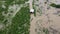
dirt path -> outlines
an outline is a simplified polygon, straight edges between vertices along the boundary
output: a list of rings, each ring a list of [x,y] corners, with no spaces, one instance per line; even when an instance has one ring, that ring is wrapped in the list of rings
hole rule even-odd
[[[35,34],[35,18],[33,14],[30,15],[31,19],[33,18],[34,20],[30,22],[30,26],[31,24],[30,29],[30,34]],[[29,0],[29,6],[31,10],[33,8],[32,5],[33,0]]]

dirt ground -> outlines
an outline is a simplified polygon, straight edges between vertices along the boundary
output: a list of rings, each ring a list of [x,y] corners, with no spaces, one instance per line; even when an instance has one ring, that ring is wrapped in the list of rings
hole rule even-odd
[[[46,7],[44,8],[45,9],[45,11],[43,10],[41,16],[40,16],[40,13],[36,11],[36,16],[34,16],[34,14],[29,15],[31,16],[31,19],[30,19],[30,25],[32,25],[30,26],[30,34],[45,34],[44,32],[42,32],[42,30],[43,28],[47,28],[49,30],[49,34],[60,34],[60,9],[54,8],[53,7],[50,7],[50,9],[47,10],[47,5],[43,4],[44,7]],[[32,8],[32,3],[31,0],[30,0],[30,10]],[[40,31],[38,29],[40,28]],[[37,29],[38,31],[35,31]],[[41,4],[39,5],[40,6]],[[41,31],[41,32],[40,32]],[[38,32],[38,33],[37,33]]]
[[[39,26],[46,28],[50,29],[48,28],[51,27],[56,30],[60,32],[60,16],[58,14],[54,14],[57,13],[59,10],[60,12],[60,10],[55,9],[57,10],[53,9],[49,9],[51,10],[47,10],[45,14],[42,14],[40,17],[39,14],[40,13],[36,12],[37,16],[35,18],[33,14],[31,14],[31,34],[36,34],[35,29],[36,29],[36,25],[37,21],[42,21],[38,23],[41,25]]]

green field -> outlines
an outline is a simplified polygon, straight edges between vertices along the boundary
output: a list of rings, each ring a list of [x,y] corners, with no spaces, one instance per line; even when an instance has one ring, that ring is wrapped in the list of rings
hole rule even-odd
[[[21,9],[16,15],[13,19],[12,22],[13,22],[12,27],[14,33],[12,34],[16,33],[17,34],[24,34],[22,33],[26,34],[29,34],[29,30],[30,26],[29,28],[30,24],[30,16],[29,11],[29,7],[22,7]],[[17,28],[20,27],[20,29]]]
[[[19,10],[20,11],[16,13],[16,14],[12,19],[12,24],[9,26],[4,28],[4,30],[0,30],[0,34],[29,34],[30,30],[29,32],[30,24],[30,15],[29,10],[29,6],[25,6],[27,7],[23,7]],[[1,7],[2,3],[0,1],[0,8],[1,6],[0,11],[0,23],[2,23],[2,22],[5,18],[2,14],[3,11],[5,11],[6,15],[8,13],[8,9],[9,5],[16,4],[20,4],[18,5],[23,4],[27,1],[29,0],[18,0],[20,1],[12,0],[4,0],[7,1],[3,4],[7,7],[5,9]],[[5,22],[9,21],[7,19],[3,24],[7,25],[6,24]],[[15,3],[12,2],[15,1]],[[3,0],[1,0],[1,1],[2,1]]]
[[[15,16],[12,20],[12,25],[6,28],[5,30],[1,31],[0,32],[2,34],[24,34],[22,33],[27,34],[29,34],[30,22],[30,18],[29,7],[22,7],[21,9]],[[7,31],[7,29],[8,29],[8,30]]]

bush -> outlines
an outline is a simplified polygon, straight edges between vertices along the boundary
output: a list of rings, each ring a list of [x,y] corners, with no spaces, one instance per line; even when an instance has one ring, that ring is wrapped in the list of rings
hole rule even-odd
[[[60,8],[60,5],[57,5],[53,3],[49,5],[56,8]]]

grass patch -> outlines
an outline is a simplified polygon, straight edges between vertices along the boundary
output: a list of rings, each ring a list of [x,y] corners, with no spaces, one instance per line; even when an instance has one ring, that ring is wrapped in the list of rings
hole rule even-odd
[[[34,5],[34,0],[33,1],[33,6],[34,12],[34,16],[36,16],[36,9]]]
[[[29,34],[29,30],[30,26],[29,28],[30,24],[30,17],[29,6],[25,6],[27,7],[22,7],[20,11],[19,9],[19,11],[12,20],[12,25],[7,27],[5,28],[7,29],[1,30],[0,29],[0,34],[24,34],[22,33],[27,34]],[[3,10],[3,8],[0,8],[0,13],[1,11],[0,15],[0,20],[1,22],[4,18],[4,16],[2,16],[1,12],[2,14],[2,11],[7,11],[5,13],[9,12],[8,11],[9,4],[10,6],[11,4],[13,1],[14,0],[5,0],[6,2],[5,3],[6,9]],[[18,0],[20,1],[16,4],[20,3],[18,4],[21,4],[26,3],[24,2],[29,0]],[[7,22],[6,20],[4,23]]]
[[[13,28],[13,31],[16,33],[21,32],[19,34],[25,33],[25,34],[29,34],[29,32],[28,32],[29,30],[28,30],[29,29],[29,25],[30,25],[30,14],[29,14],[29,7],[22,7],[21,10],[16,14],[16,16],[13,18],[13,21],[12,21],[13,22],[13,27],[15,27],[15,28]],[[20,29],[17,28],[20,27]],[[25,23],[25,26],[24,26]],[[18,31],[18,32],[15,32]],[[15,31],[14,30],[15,29]],[[15,28],[16,28],[16,29]],[[17,30],[16,30],[17,29]]]
[[[36,16],[36,9],[34,7],[34,16]]]
[[[17,0],[19,1],[15,0],[16,4],[23,4],[29,0]]]
[[[6,27],[5,29],[0,31],[0,34],[24,34],[22,33],[26,34],[29,34],[30,30],[29,32],[30,24],[30,16],[29,7],[28,6],[26,7],[22,7],[21,9],[15,16],[12,20],[12,22],[11,26]],[[6,21],[5,20],[5,22],[6,22]]]
[[[16,15],[13,19],[12,24],[13,22],[11,29],[12,30],[14,31],[12,32],[9,33],[17,34],[21,34],[26,33],[24,34],[29,34],[29,30],[30,26],[29,28],[30,24],[30,18],[29,7],[22,7],[21,9]],[[20,29],[17,28],[20,27]]]
[[[43,31],[45,34],[49,34],[49,33],[48,29],[44,28],[43,27]]]
[[[49,5],[56,8],[60,8],[60,5],[57,5],[53,3]]]
[[[4,20],[4,16],[0,13],[0,21],[3,21]]]

